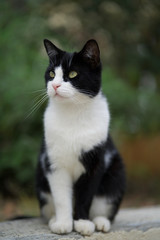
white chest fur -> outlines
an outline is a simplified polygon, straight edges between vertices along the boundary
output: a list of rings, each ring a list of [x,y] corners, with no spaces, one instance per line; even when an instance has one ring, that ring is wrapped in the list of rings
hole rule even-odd
[[[45,136],[47,151],[50,161],[53,165],[53,168],[65,168],[69,173],[73,179],[75,181],[85,170],[83,166],[79,161],[79,157],[82,151],[88,151],[101,142],[105,141],[108,133],[109,121],[110,116],[109,115],[108,106],[106,100],[100,94],[93,99],[92,99],[86,104],[74,106],[70,106],[66,104],[61,104],[50,100],[49,104],[45,112],[44,119],[44,124]]]

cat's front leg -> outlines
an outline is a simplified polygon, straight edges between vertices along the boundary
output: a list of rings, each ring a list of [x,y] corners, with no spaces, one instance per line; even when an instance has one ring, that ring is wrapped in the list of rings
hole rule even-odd
[[[75,185],[74,190],[75,199],[74,224],[74,230],[80,233],[80,234],[88,236],[92,234],[95,230],[95,224],[91,221],[89,219],[89,212],[92,200],[95,193],[97,186],[96,188],[97,182],[96,184],[92,177],[88,177],[88,175],[86,174],[81,177]]]
[[[72,182],[70,176],[67,171],[61,169],[57,169],[52,173],[48,173],[48,178],[54,202],[55,207],[56,217],[50,220],[49,222],[49,226],[52,232],[59,234],[63,234],[71,232],[73,228],[72,207]]]

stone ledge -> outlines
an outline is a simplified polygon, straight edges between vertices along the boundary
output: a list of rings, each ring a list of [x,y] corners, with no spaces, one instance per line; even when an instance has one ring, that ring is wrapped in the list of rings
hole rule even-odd
[[[15,240],[19,239],[26,240],[81,240],[85,239],[88,240],[126,240],[130,239],[132,240],[136,239],[141,240],[141,239],[146,240],[160,240],[160,207],[149,207],[151,208],[129,209],[122,209],[117,216],[115,221],[112,227],[110,232],[106,234],[96,232],[92,236],[88,237],[84,237],[74,232],[70,234],[66,235],[58,235],[51,233],[47,225],[46,226],[40,218],[10,221],[0,223],[0,239],[7,240]]]

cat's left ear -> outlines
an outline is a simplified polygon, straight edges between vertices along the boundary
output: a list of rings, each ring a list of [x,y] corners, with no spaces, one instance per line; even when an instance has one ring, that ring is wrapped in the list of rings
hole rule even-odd
[[[63,51],[56,47],[52,42],[47,39],[44,39],[44,45],[47,53],[49,57],[53,57],[63,52]]]
[[[87,42],[84,46],[80,53],[83,57],[83,59],[93,67],[97,67],[100,63],[100,52],[99,47],[97,43],[94,39],[92,39],[88,41]]]

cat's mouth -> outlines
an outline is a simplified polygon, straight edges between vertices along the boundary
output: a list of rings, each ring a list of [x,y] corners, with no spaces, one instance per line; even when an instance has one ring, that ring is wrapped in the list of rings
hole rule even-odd
[[[68,93],[70,92],[64,91],[55,91],[52,96],[54,98],[58,100],[59,99],[66,99],[64,100],[68,99],[71,99],[72,98],[72,94]]]
[[[55,91],[54,92],[54,97],[62,99],[71,99],[75,94],[74,95],[73,91],[69,91],[68,89],[60,88],[59,88]]]
[[[64,95],[62,91],[62,93],[59,91],[57,91],[53,90],[53,88],[49,86],[48,85],[47,93],[50,98],[67,98],[67,96],[65,96],[65,93]]]
[[[71,99],[76,98],[77,94],[77,93],[76,89],[72,86],[72,84],[68,82],[64,82],[62,81],[59,85],[54,83],[54,81],[49,81],[47,85],[47,93],[50,98],[54,98],[58,100],[58,99],[73,100]]]

